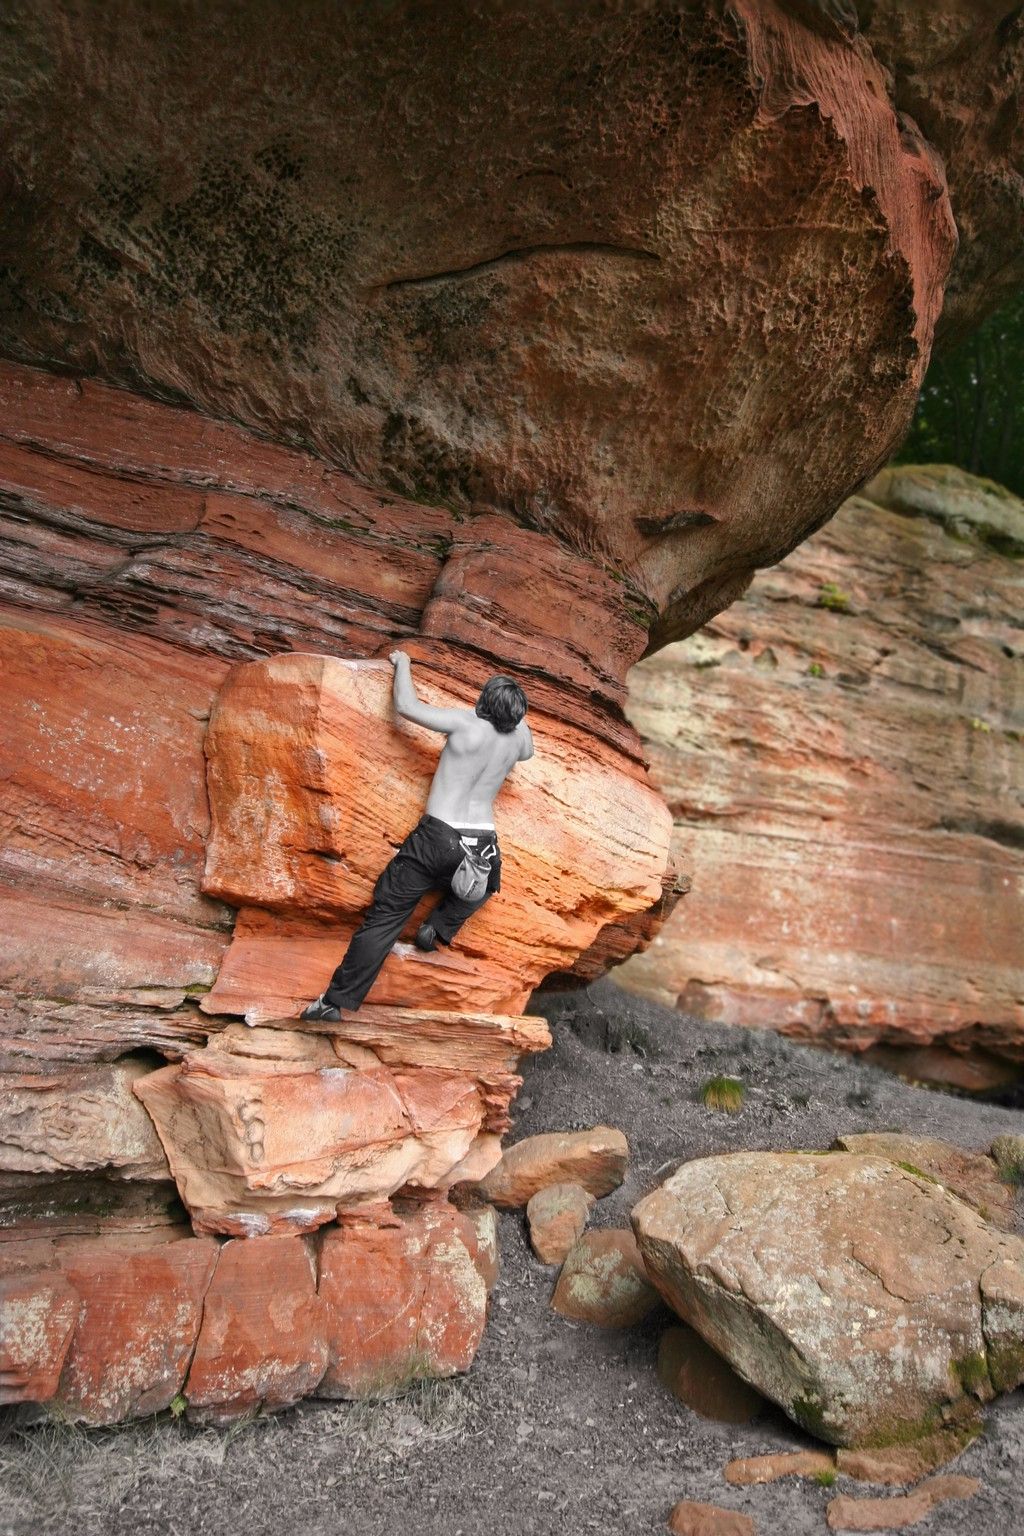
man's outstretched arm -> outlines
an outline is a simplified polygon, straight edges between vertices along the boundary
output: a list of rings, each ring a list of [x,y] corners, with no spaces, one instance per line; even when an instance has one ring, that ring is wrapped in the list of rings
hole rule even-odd
[[[411,676],[411,660],[404,651],[396,650],[388,656],[394,667],[393,698],[396,711],[400,716],[424,727],[447,735],[465,721],[467,711],[454,708],[439,708],[426,704],[418,698]]]

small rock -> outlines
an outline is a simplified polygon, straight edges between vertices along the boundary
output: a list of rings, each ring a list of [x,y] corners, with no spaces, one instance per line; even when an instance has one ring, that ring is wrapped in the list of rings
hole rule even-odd
[[[526,1211],[532,1247],[539,1260],[546,1264],[562,1264],[570,1249],[585,1229],[589,1214],[595,1202],[594,1196],[577,1183],[564,1182],[548,1186],[534,1194],[527,1203]]]
[[[886,1448],[854,1450],[839,1448],[836,1458],[838,1470],[849,1477],[865,1482],[892,1485],[907,1485],[916,1482],[955,1459],[983,1430],[983,1421],[980,1415],[965,1423],[955,1425],[918,1440],[909,1445]]]
[[[680,1401],[705,1418],[726,1423],[746,1423],[756,1417],[765,1401],[761,1394],[744,1381],[729,1365],[695,1330],[684,1325],[668,1328],[660,1338],[657,1368],[659,1379]]]
[[[723,1472],[726,1481],[736,1485],[744,1485],[768,1483],[787,1476],[814,1477],[823,1473],[836,1472],[836,1462],[831,1454],[812,1450],[794,1452],[774,1453],[733,1460],[726,1465]]]
[[[660,1304],[660,1297],[650,1284],[633,1233],[620,1229],[605,1229],[584,1233],[570,1250],[558,1279],[551,1304],[554,1310],[565,1317],[611,1328],[631,1326],[639,1322]]]
[[[590,1130],[576,1133],[551,1133],[527,1138],[507,1148],[498,1164],[481,1183],[480,1192],[484,1198],[501,1207],[516,1208],[524,1206],[539,1190],[560,1182],[575,1182],[599,1199],[622,1184],[628,1160],[628,1144],[622,1131],[598,1125]]]
[[[752,1518],[740,1512],[709,1504],[683,1500],[674,1507],[668,1519],[669,1530],[676,1536],[753,1536],[756,1528]]]
[[[831,1500],[827,1508],[828,1526],[834,1530],[869,1531],[902,1529],[920,1521],[936,1506],[949,1500],[969,1498],[977,1492],[980,1485],[978,1478],[949,1475],[933,1477],[920,1484],[908,1494],[891,1497],[860,1498],[848,1495],[840,1495]]]

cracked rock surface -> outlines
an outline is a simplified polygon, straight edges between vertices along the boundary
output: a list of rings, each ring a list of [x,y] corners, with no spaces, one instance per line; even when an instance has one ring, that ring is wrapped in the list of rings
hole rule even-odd
[[[1024,1380],[1024,1240],[996,1229],[939,1184],[879,1157],[843,1152],[813,1153],[739,1152],[688,1162],[633,1210],[633,1222],[649,1275],[666,1300],[748,1380],[818,1438],[841,1445],[885,1444],[925,1435],[947,1422],[970,1422],[979,1403]]]

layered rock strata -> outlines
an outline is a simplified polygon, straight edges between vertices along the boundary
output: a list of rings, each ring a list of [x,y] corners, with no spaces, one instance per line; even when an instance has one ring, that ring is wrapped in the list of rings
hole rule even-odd
[[[5,544],[2,897],[6,918],[0,1075],[0,1270],[5,1288],[3,1390],[8,1401],[56,1400],[67,1413],[97,1423],[183,1401],[208,1417],[282,1405],[305,1392],[362,1391],[469,1364],[483,1319],[446,1278],[448,1187],[483,1177],[498,1160],[519,1059],[548,1041],[544,1023],[515,1017],[535,982],[660,900],[670,818],[644,778],[637,741],[621,714],[624,671],[644,632],[621,608],[621,588],[541,535],[511,531],[539,575],[537,623],[529,621],[530,595],[503,596],[482,553],[496,534],[459,535],[449,515],[372,494],[311,458],[178,409],[4,364],[3,518]],[[386,860],[420,812],[434,759],[423,732],[398,726],[389,708],[390,668],[365,656],[399,640],[415,651],[430,700],[468,703],[490,670],[518,669],[529,687],[538,761],[514,795],[501,898],[438,957],[399,946],[368,1006],[339,1033],[298,1029],[298,1008],[329,976]],[[265,1339],[266,1269],[224,1240],[261,1235],[290,1240],[324,1226],[315,1273],[333,1301],[311,1297],[308,1248],[275,1249],[294,1295]],[[374,1243],[396,1278],[378,1299],[372,1338],[392,1341],[367,1355],[351,1317],[345,1344],[330,1341]],[[496,1272],[493,1231],[468,1215],[457,1219],[488,1277]],[[544,584],[578,592],[579,636],[561,622]],[[326,1253],[336,1253],[347,1278],[331,1291]],[[370,1236],[332,1247],[339,1221]],[[543,713],[560,677],[565,719]],[[107,1287],[119,1298],[107,1319],[99,1299]]]
[[[3,1381],[17,1398],[51,1394],[89,1420],[158,1409],[193,1389],[197,1413],[287,1402],[302,1390],[353,1390],[415,1370],[401,1319],[422,1304],[444,1369],[469,1359],[481,1312],[472,1277],[440,1286],[454,1208],[430,1203],[392,1219],[392,1198],[435,1198],[499,1134],[515,1073],[479,1056],[480,1032],[515,1056],[530,1026],[503,1022],[547,971],[591,973],[646,941],[665,906],[669,820],[647,783],[638,738],[623,715],[626,671],[648,647],[697,628],[830,513],[902,436],[926,364],[957,242],[943,153],[970,212],[956,280],[960,313],[978,312],[1020,229],[1019,139],[1005,109],[1020,72],[1016,33],[997,5],[972,20],[948,0],[938,49],[878,4],[862,27],[849,9],[745,0],[669,9],[535,7],[529,28],[504,0],[482,14],[378,3],[345,10],[315,1],[304,26],[282,29],[275,7],[88,5],[17,5],[0,39],[2,187],[0,362],[0,582],[4,701],[0,722],[0,1053],[12,1134],[0,1140],[7,1261],[23,1319]],[[384,654],[406,645],[430,698],[469,702],[489,672],[511,672],[527,686],[538,756],[511,789],[505,889],[441,959],[398,950],[370,1002],[389,1016],[343,1044],[296,1031],[295,1004],[327,976],[382,861],[422,797],[428,764],[418,733],[386,731]],[[251,1344],[267,1331],[263,1254],[286,1254],[294,1328],[255,1364]],[[370,1324],[337,1338],[351,1279],[374,1267],[389,1276]],[[909,81],[937,81],[936,149],[905,114],[900,94]],[[352,1105],[383,1134],[356,1180]],[[319,1234],[276,1233],[307,1194],[313,1215]],[[31,1275],[54,1320],[37,1360]],[[301,1245],[257,1251],[232,1235],[255,1215],[262,1242]],[[362,1336],[388,1340],[385,1363],[356,1358]],[[969,42],[983,48],[982,69],[949,65]],[[190,1236],[177,1187],[211,1236]],[[138,1112],[150,1105],[169,1165]]]
[[[373,483],[465,513],[501,513],[627,575],[639,610],[662,640],[691,631],[737,595],[755,567],[780,557],[890,454],[909,421],[954,261],[958,311],[966,322],[990,304],[992,281],[1019,261],[1024,147],[1012,108],[1024,65],[1012,4],[942,0],[939,19],[908,23],[895,1],[858,8],[748,0],[641,9],[534,4],[528,29],[509,0],[477,13],[371,2],[344,16],[317,0],[293,35],[266,9],[174,6],[156,27],[144,0],[74,9],[49,1],[17,9],[0,48],[0,72],[11,81],[2,121],[8,206],[0,351],[189,403],[314,450]]]
[[[325,1228],[314,1237],[268,1235],[219,1241],[171,1227],[144,1235],[0,1242],[0,1299],[4,1322],[0,1356],[0,1402],[50,1402],[69,1419],[97,1425],[173,1408],[196,1419],[224,1422],[245,1413],[289,1406],[303,1396],[354,1397],[396,1390],[421,1377],[443,1377],[467,1369],[476,1353],[486,1318],[486,1266],[472,1222],[446,1201],[397,1203],[387,1224],[360,1222]]]
[[[648,744],[654,778],[674,812],[674,854],[692,874],[692,890],[647,951],[616,972],[624,985],[693,1013],[861,1049],[881,1045],[933,1048],[906,1059],[915,1073],[982,1087],[1007,1075],[992,1055],[1024,1062],[1024,854],[1022,639],[1024,505],[998,487],[943,466],[885,470],[820,533],[755,583],[746,597],[699,635],[640,664],[631,675],[630,714]]]

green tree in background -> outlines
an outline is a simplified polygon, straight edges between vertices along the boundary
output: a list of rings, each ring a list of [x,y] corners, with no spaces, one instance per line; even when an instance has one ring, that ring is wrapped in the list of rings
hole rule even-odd
[[[995,480],[1020,496],[1024,496],[1024,290],[984,321],[976,332],[949,352],[934,355],[922,387],[914,419],[897,461],[912,463],[945,462]]]

